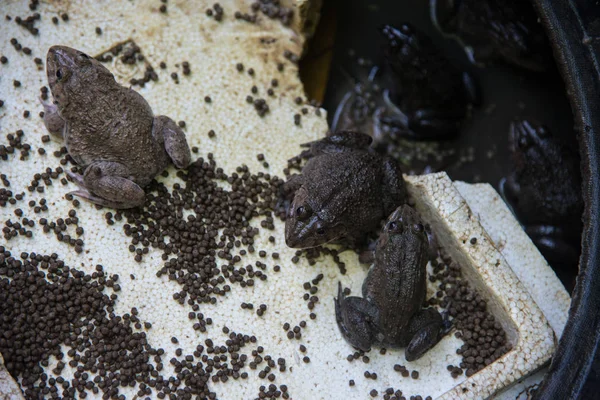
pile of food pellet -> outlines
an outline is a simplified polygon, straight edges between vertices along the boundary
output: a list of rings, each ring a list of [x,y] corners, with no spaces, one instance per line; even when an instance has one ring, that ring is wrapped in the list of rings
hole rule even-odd
[[[462,333],[450,335],[417,362],[405,363],[403,350],[374,350],[366,354],[356,352],[343,340],[335,321],[333,302],[339,280],[357,294],[367,271],[353,252],[326,248],[298,252],[285,246],[277,201],[289,160],[301,150],[299,145],[324,135],[327,127],[323,112],[303,98],[296,63],[304,43],[288,26],[295,14],[271,1],[257,7],[243,2],[195,5],[155,1],[125,4],[117,11],[109,4],[75,2],[71,5],[14,2],[4,6],[6,24],[0,26],[1,45],[0,116],[0,211],[3,241],[0,250],[0,347],[7,369],[17,378],[27,398],[267,398],[424,398],[437,396],[486,365],[507,349],[504,334],[487,311],[485,303],[460,277],[460,267],[445,257],[433,265],[429,295],[431,304],[447,306]],[[76,187],[66,178],[66,171],[81,172],[58,139],[49,137],[38,114],[41,108],[36,97],[50,98],[42,61],[49,46],[60,43],[79,48],[102,60],[121,83],[135,85],[157,113],[169,115],[186,131],[194,162],[186,171],[170,168],[148,187],[145,207],[123,211],[97,207],[65,194]]]

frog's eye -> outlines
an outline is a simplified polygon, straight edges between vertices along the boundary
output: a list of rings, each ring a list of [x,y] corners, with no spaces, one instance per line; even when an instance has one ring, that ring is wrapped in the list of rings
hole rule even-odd
[[[325,229],[323,227],[319,227],[316,231],[317,234],[321,236],[324,235],[325,235]]]
[[[389,231],[394,233],[398,233],[402,231],[402,224],[396,221],[392,221],[388,223],[388,229]]]
[[[518,142],[518,146],[523,149],[527,147],[528,147],[529,143],[528,137],[525,135],[523,135],[519,137]]]
[[[298,219],[302,219],[306,218],[311,214],[311,210],[309,206],[302,205],[298,207],[297,207],[295,211],[296,215]]]
[[[56,72],[56,77],[59,81],[60,80],[63,78],[63,74],[61,69],[57,69]]]
[[[416,233],[420,233],[424,232],[424,227],[421,223],[417,223],[413,225],[413,229]]]

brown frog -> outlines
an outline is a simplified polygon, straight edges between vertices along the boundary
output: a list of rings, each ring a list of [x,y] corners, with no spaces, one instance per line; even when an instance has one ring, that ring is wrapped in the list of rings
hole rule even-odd
[[[565,264],[576,265],[578,260],[582,225],[581,218],[583,207],[578,154],[555,137],[547,127],[531,119],[518,119],[511,124],[509,139],[510,147],[513,157],[514,171],[500,183],[500,191],[529,235],[540,251],[555,268],[568,268]]]
[[[552,61],[550,48],[541,25],[537,20],[537,16],[531,2],[519,0],[433,0],[431,11],[434,24],[445,34],[451,36],[464,46],[471,61],[476,64],[483,65],[499,60],[527,69],[535,71],[545,71]]]
[[[286,217],[285,236],[287,245],[294,248],[308,248],[331,242],[355,245],[360,244],[370,232],[375,231],[385,217],[401,204],[405,203],[406,191],[401,170],[394,160],[381,156],[370,149],[371,137],[362,133],[343,131],[306,145],[310,149],[307,156],[308,160],[300,175],[293,175],[284,186],[284,192],[293,193],[293,198]]]
[[[83,175],[69,174],[79,188],[73,194],[100,205],[116,208],[129,208],[142,205],[145,198],[144,187],[171,162],[178,168],[184,168],[189,165],[191,157],[184,133],[173,120],[165,116],[155,116],[146,100],[138,93],[117,83],[112,73],[95,59],[78,50],[63,46],[52,46],[47,53],[47,74],[49,86],[54,98],[54,104],[44,104],[44,121],[49,132],[62,137],[71,157],[85,169]]]
[[[384,93],[387,109],[378,119],[391,130],[390,134],[411,137],[417,139],[439,139],[450,138],[458,133],[461,124],[466,115],[469,104],[477,104],[479,100],[476,86],[471,76],[455,67],[430,38],[406,22],[397,29],[389,25],[383,26],[382,33],[385,39],[384,49],[387,62],[392,72],[392,88]]]
[[[375,260],[362,286],[362,297],[344,297],[340,283],[335,304],[336,319],[343,336],[351,345],[364,351],[369,350],[373,345],[389,348],[406,347],[405,356],[407,361],[416,360],[438,343],[449,328],[449,322],[434,308],[422,308],[426,298],[426,267],[429,257],[429,245],[427,233],[416,211],[408,205],[403,205],[391,214],[377,242],[375,253]]]

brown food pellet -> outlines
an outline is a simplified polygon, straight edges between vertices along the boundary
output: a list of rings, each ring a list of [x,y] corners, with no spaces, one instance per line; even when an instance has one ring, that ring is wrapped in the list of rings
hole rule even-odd
[[[96,27],[95,30],[95,31],[97,35],[101,35],[102,33],[102,29],[100,27]]]

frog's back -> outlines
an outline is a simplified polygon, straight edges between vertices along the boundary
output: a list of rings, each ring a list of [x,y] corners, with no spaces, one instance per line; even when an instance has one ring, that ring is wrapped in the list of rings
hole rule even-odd
[[[367,224],[366,229],[371,231],[374,219],[377,223],[383,218],[382,191],[382,162],[380,157],[363,150],[357,150],[350,152],[323,154],[311,159],[304,169],[303,174],[306,178],[306,185],[318,210],[323,213],[323,218],[330,221],[334,219],[352,219],[346,222],[357,225]]]
[[[168,164],[168,160],[161,137],[157,139],[152,135],[153,115],[151,108],[144,98],[136,92],[119,85],[115,82],[115,86],[92,88],[87,100],[79,103],[80,112],[68,117],[68,133],[65,141],[70,154],[81,165],[86,166],[95,161],[111,161],[120,163],[126,166],[132,173],[134,180],[144,179],[153,172],[158,173]]]

